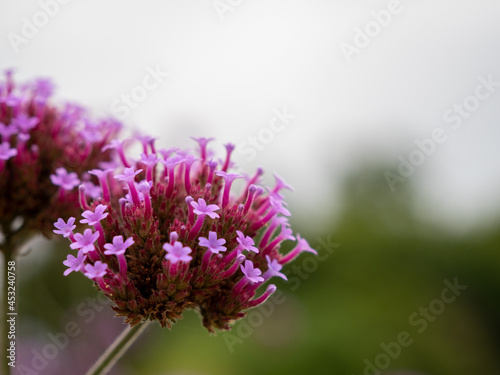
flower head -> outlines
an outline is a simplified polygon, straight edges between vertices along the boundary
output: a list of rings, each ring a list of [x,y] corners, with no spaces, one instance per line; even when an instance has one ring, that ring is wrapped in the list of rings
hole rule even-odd
[[[274,276],[286,279],[282,266],[308,248],[298,235],[298,246],[284,256],[281,252],[281,245],[287,241],[295,241],[287,220],[288,211],[279,190],[287,186],[279,178],[275,189],[267,189],[257,185],[262,174],[261,168],[243,184],[243,190],[232,194],[232,181],[242,175],[231,172],[230,157],[234,147],[228,144],[222,170],[216,171],[217,163],[206,160],[213,155],[208,148],[209,138],[196,139],[199,145],[199,155],[193,155],[189,150],[159,149],[157,155],[148,141],[142,143],[144,152],[140,158],[121,158],[124,168],[122,173],[108,172],[105,176],[99,173],[99,180],[103,187],[103,195],[89,203],[89,207],[83,209],[82,223],[95,228],[96,232],[86,228],[83,234],[75,233],[71,247],[89,255],[84,259],[86,273],[114,303],[113,308],[117,315],[125,317],[125,322],[134,325],[146,319],[156,320],[163,326],[169,326],[182,316],[183,310],[195,308],[201,313],[204,325],[211,333],[216,329],[230,330],[232,322],[245,316],[247,310],[264,302],[277,289],[273,284],[258,288]],[[114,143],[115,148],[123,149],[122,144]]]
[[[91,169],[97,168],[100,162],[112,160],[113,151],[101,152],[102,147],[117,135],[121,125],[112,120],[91,120],[84,108],[71,104],[59,104],[52,99],[54,87],[48,79],[40,78],[27,83],[17,83],[9,70],[4,78],[0,77],[0,211],[3,229],[10,228],[15,219],[19,217],[25,222],[21,230],[28,234],[40,232],[47,237],[53,236],[53,223],[59,218],[76,217],[80,211],[79,193],[76,188],[84,178],[84,173]],[[95,136],[90,138],[85,134],[90,132]]]

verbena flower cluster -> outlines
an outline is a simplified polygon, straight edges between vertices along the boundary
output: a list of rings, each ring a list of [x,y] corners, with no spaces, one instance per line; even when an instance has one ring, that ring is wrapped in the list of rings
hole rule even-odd
[[[83,108],[73,104],[57,106],[50,102],[54,87],[50,81],[45,79],[38,79],[33,82],[20,85],[15,82],[11,71],[6,71],[5,80],[0,80],[0,224],[4,233],[9,232],[16,219],[21,219],[23,229],[29,231],[40,231],[47,236],[52,235],[53,223],[58,217],[76,215],[79,211],[77,187],[82,183],[91,183],[83,180],[85,171],[99,167],[99,163],[110,160],[110,151],[102,152],[102,148],[114,138],[122,126],[114,120],[105,120],[95,121],[90,119]]]
[[[55,232],[69,238],[75,255],[69,254],[64,264],[69,268],[63,273],[80,272],[93,281],[114,304],[113,309],[132,326],[150,318],[169,328],[180,317],[185,309],[197,309],[203,317],[203,324],[211,333],[216,329],[228,330],[233,321],[245,316],[245,310],[263,303],[277,288],[271,283],[261,291],[260,287],[274,277],[287,278],[281,271],[283,265],[291,261],[304,251],[316,253],[300,235],[293,236],[287,220],[289,214],[280,191],[290,187],[277,175],[275,187],[266,190],[258,185],[263,172],[260,168],[251,178],[230,172],[233,145],[226,144],[226,158],[218,162],[213,159],[207,145],[211,139],[198,138],[199,153],[195,155],[189,151],[177,149],[155,149],[153,138],[141,137],[143,153],[137,161],[129,161],[123,151],[123,141],[114,141],[107,147],[116,150],[123,164],[121,169],[94,169],[89,172],[100,185],[102,195],[89,202],[81,190],[82,217],[79,222],[88,226],[82,233],[74,233],[76,218],[60,219],[55,223]],[[286,255],[279,252],[282,243],[287,240],[297,242]],[[234,181],[243,178],[242,191],[234,195],[231,188]]]

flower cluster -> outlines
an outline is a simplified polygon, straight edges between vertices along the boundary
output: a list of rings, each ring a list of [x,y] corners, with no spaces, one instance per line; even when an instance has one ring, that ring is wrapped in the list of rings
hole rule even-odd
[[[51,103],[51,96],[54,88],[50,81],[43,79],[21,85],[14,83],[12,71],[7,71],[5,81],[0,80],[0,229],[6,235],[12,232],[12,227],[16,218],[21,218],[23,223],[22,228],[27,231],[40,231],[47,236],[51,235],[52,223],[60,216],[66,217],[77,214],[79,209],[77,188],[85,178],[84,171],[100,166],[100,162],[109,161],[111,153],[100,150],[115,137],[121,127],[115,120],[92,121],[86,114],[83,108],[73,104],[56,106]]]
[[[143,151],[139,160],[132,162],[123,154],[123,142],[115,141],[108,147],[115,149],[123,162],[123,168],[117,172],[111,169],[89,171],[101,187],[102,195],[89,202],[82,193],[81,202],[83,213],[80,222],[89,226],[83,233],[74,233],[76,218],[60,219],[55,223],[57,233],[69,238],[71,248],[78,251],[76,256],[69,254],[64,264],[69,268],[63,273],[80,272],[94,281],[104,294],[114,302],[113,310],[132,326],[147,319],[159,321],[160,325],[169,327],[189,308],[197,309],[203,317],[203,324],[211,333],[216,329],[229,330],[231,322],[245,316],[245,310],[263,303],[277,288],[269,283],[262,292],[258,289],[274,277],[287,278],[281,271],[283,265],[291,261],[304,251],[316,253],[301,236],[294,237],[287,221],[288,212],[280,191],[290,187],[277,175],[275,187],[266,190],[258,185],[262,170],[258,169],[253,176],[244,178],[242,191],[235,195],[231,193],[232,182],[244,176],[229,172],[234,145],[226,144],[227,156],[219,162],[212,159],[207,144],[212,139],[198,138],[199,152],[197,156],[188,151],[176,149],[156,149],[152,138],[142,137]],[[289,252],[281,255],[280,248],[285,240],[297,241]]]

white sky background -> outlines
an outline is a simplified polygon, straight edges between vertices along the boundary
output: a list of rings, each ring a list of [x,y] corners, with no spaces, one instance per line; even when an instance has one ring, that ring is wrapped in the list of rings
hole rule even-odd
[[[338,207],[339,180],[353,167],[353,161],[380,159],[396,168],[399,154],[405,157],[415,148],[414,139],[429,138],[435,128],[443,128],[449,137],[408,179],[418,187],[420,211],[430,219],[462,228],[482,224],[482,220],[500,213],[500,86],[455,131],[443,119],[443,113],[473,94],[481,76],[500,82],[500,2],[496,0],[399,1],[401,9],[370,43],[348,62],[340,47],[342,41],[354,45],[355,28],[364,29],[374,18],[371,12],[386,9],[391,1],[249,0],[106,1],[72,0],[56,9],[45,25],[16,50],[9,40],[9,33],[22,34],[23,18],[34,21],[42,3],[52,3],[56,0],[28,1],[4,0],[0,3],[0,69],[16,67],[18,80],[46,75],[57,83],[59,97],[81,103],[98,114],[111,114],[112,103],[141,83],[149,67],[170,73],[124,120],[126,125],[160,137],[159,145],[187,147],[194,146],[188,136],[214,136],[222,154],[222,143],[231,142],[238,144],[269,126],[274,110],[285,108],[296,117],[248,162],[246,154],[235,152],[235,160],[245,170],[252,171],[258,166],[264,167],[270,183],[271,171],[277,171],[296,191],[287,195],[291,211],[304,216],[307,229],[314,230]],[[217,14],[215,3],[228,5],[228,12]]]

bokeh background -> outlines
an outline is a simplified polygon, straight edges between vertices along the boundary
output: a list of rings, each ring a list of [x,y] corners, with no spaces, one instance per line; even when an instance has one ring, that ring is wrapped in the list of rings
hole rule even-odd
[[[50,76],[57,85],[57,96],[89,107],[98,116],[119,116],[129,132],[140,131],[157,136],[159,146],[195,147],[189,136],[214,136],[220,153],[225,142],[236,143],[235,160],[241,170],[253,171],[260,165],[266,170],[264,181],[271,184],[274,170],[296,189],[287,195],[293,227],[321,252],[319,257],[304,255],[286,269],[291,282],[278,282],[282,294],[261,311],[251,312],[248,319],[237,323],[230,334],[208,335],[195,312],[188,312],[171,331],[152,325],[115,369],[114,374],[332,374],[353,375],[374,373],[439,375],[500,374],[500,151],[500,22],[500,2],[492,0],[423,1],[272,0],[109,1],[3,0],[0,4],[0,69],[14,68],[18,80]],[[18,374],[81,374],[124,327],[84,277],[62,277],[68,244],[38,240],[28,245],[19,261]],[[418,145],[441,130],[446,139],[419,158]],[[450,302],[449,283],[463,285]]]

